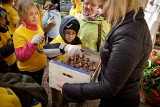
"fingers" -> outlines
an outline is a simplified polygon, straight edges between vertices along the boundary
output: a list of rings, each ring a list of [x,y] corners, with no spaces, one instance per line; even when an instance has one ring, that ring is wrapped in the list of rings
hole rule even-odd
[[[82,57],[82,53],[81,48],[78,47],[76,53],[75,51],[75,55],[80,55],[78,56]]]
[[[37,39],[36,37],[37,44],[39,44],[43,43],[44,38],[40,37],[38,37]]]
[[[75,45],[70,45],[71,48],[68,49],[68,54],[69,56],[80,55],[81,58],[82,56],[81,48],[79,46]]]

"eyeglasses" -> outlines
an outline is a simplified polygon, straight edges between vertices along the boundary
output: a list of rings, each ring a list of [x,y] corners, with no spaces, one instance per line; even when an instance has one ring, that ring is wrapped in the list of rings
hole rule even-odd
[[[40,13],[38,12],[34,12],[36,13],[30,12],[26,12],[26,14],[30,16],[37,15]]]
[[[103,9],[103,5],[98,5],[99,10],[100,9]]]
[[[4,17],[8,14],[3,10],[1,11],[0,12],[0,17]]]
[[[97,4],[93,4],[92,2],[92,4],[88,3],[84,3],[84,6],[88,6],[95,7],[97,6]]]
[[[65,32],[64,34],[68,36],[72,35],[76,35],[76,32],[71,32],[73,33],[69,32]]]

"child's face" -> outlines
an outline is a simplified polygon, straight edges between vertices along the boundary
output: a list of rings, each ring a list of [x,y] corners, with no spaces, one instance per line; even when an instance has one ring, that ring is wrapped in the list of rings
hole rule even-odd
[[[39,14],[38,9],[34,6],[30,7],[30,8],[26,10],[25,17],[24,21],[29,24],[38,24],[39,18]]]
[[[5,18],[6,17],[0,17],[0,25],[1,27],[5,27],[6,26],[6,22],[7,22]]]
[[[64,32],[65,37],[68,42],[72,42],[75,38],[76,36],[76,32],[74,30],[70,29],[65,29]]]

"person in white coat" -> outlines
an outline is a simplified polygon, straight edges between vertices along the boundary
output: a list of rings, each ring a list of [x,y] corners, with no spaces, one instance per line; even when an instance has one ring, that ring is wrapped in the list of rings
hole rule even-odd
[[[61,16],[60,12],[56,9],[56,5],[57,4],[53,5],[55,4],[50,4],[50,6],[51,8],[50,8],[46,10],[42,18],[42,23],[43,27],[47,25],[49,23],[47,23],[50,17],[53,17],[56,24],[52,27],[50,29],[47,33],[46,31],[46,35],[48,38],[48,42],[52,41],[55,37],[59,35],[59,29],[61,21]],[[55,7],[55,8],[52,8],[53,7]]]
[[[160,0],[149,0],[145,10],[146,10],[145,14],[145,18],[147,23],[149,27],[150,33],[151,33],[153,46],[154,46],[156,37],[156,34],[160,25]]]

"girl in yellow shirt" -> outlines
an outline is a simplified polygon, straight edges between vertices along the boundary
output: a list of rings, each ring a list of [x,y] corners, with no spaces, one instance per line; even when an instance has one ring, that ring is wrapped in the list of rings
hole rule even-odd
[[[30,1],[20,1],[18,10],[21,22],[22,22],[18,28],[16,30],[13,36],[13,40],[15,48],[16,55],[18,60],[18,67],[21,73],[29,75],[34,78],[37,83],[41,84],[42,80],[42,77],[44,72],[44,68],[46,64],[46,58],[45,54],[40,53],[40,48],[44,47],[43,46],[44,37],[43,35],[44,33],[40,26],[38,25],[39,19],[39,12],[34,2],[29,0]]]

